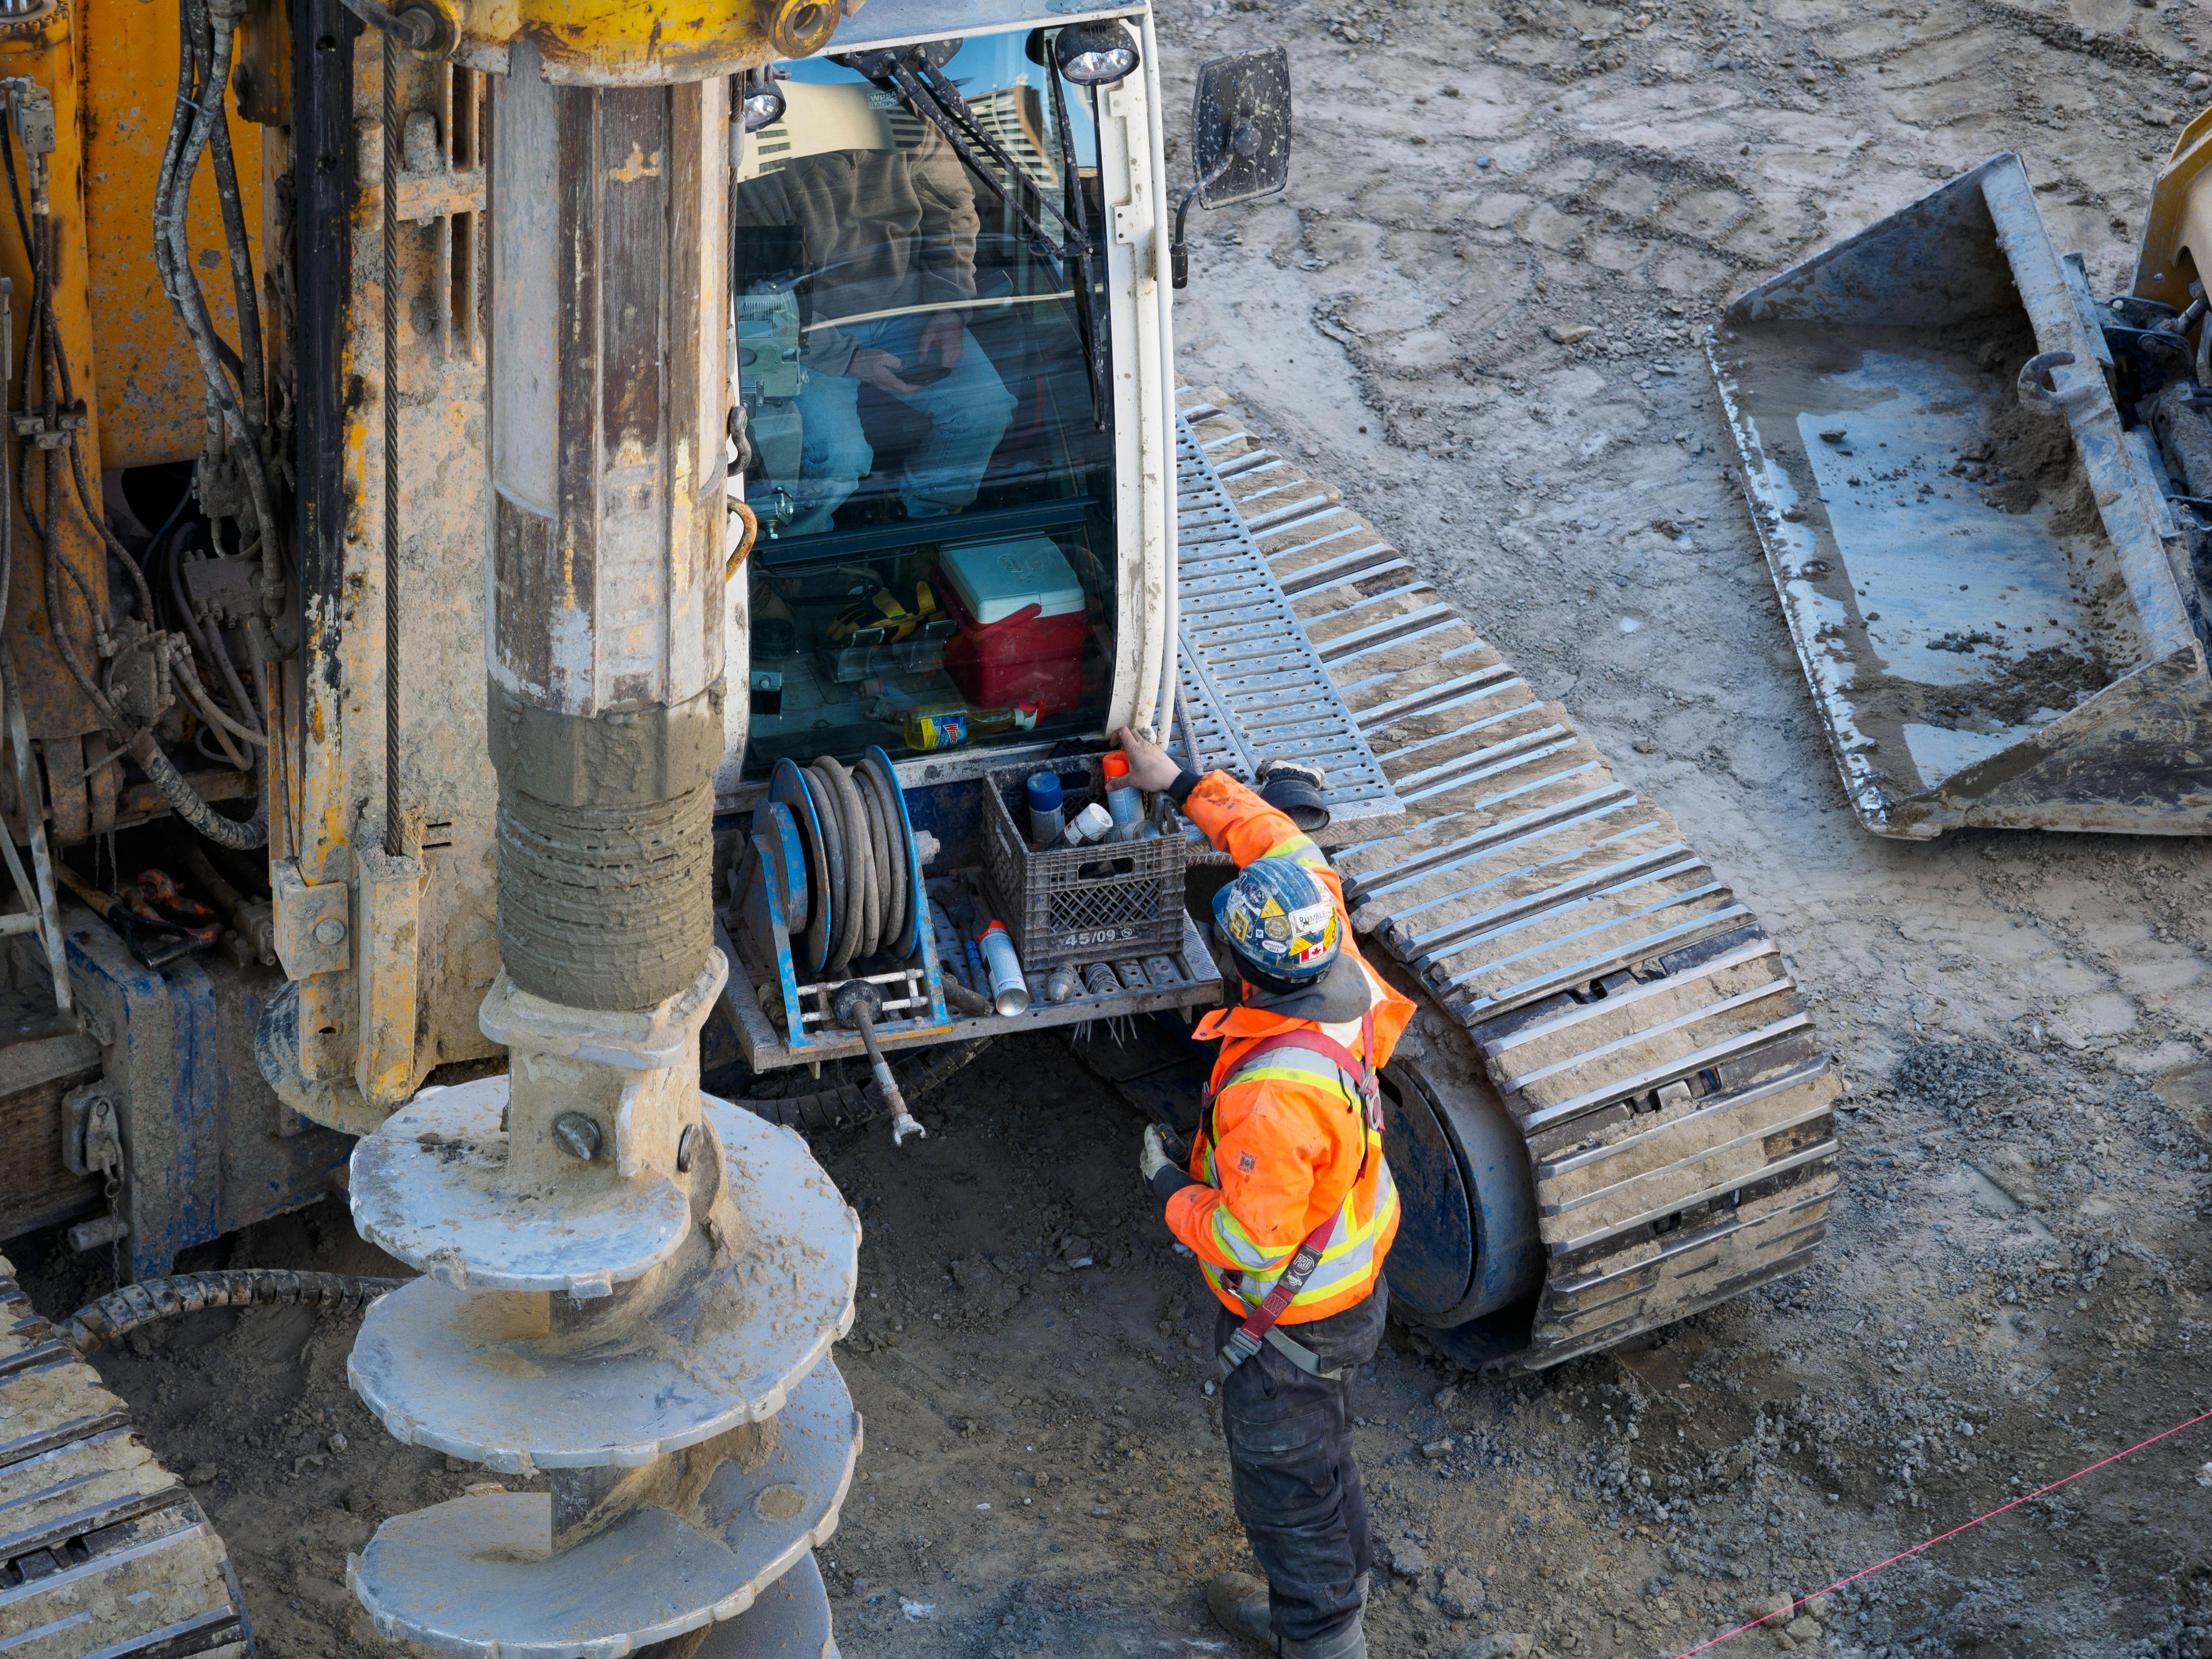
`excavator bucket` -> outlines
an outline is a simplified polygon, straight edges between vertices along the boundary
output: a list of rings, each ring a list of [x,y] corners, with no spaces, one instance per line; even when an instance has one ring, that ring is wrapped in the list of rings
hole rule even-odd
[[[2191,835],[2212,830],[2212,685],[2207,677],[2205,489],[2191,488],[2184,461],[2212,444],[2212,391],[2195,383],[2189,318],[2155,301],[2092,298],[2080,255],[2055,253],[2020,158],[2006,153],[1741,296],[1708,338],[1712,368],[1741,453],[1749,501],[1790,627],[1858,818],[1874,834],[1925,840],[1958,825]]]

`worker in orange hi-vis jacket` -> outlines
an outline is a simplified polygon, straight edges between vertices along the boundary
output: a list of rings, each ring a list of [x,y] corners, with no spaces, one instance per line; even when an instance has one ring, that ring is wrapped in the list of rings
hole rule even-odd
[[[1401,1213],[1382,1148],[1376,1077],[1415,1010],[1361,960],[1336,874],[1296,823],[1223,772],[1198,775],[1179,768],[1158,745],[1125,728],[1117,735],[1138,787],[1166,793],[1240,871],[1215,900],[1215,922],[1237,982],[1229,1006],[1206,1015],[1194,1036],[1221,1042],[1187,1169],[1173,1162],[1158,1127],[1147,1128],[1140,1166],[1176,1237],[1194,1253],[1221,1307],[1217,1321],[1222,1413],[1237,1512],[1268,1582],[1225,1573],[1206,1586],[1207,1603],[1224,1626],[1291,1659],[1365,1659],[1363,1610],[1372,1560],[1368,1510],[1347,1428],[1348,1374],[1377,1349],[1389,1299],[1382,1268]]]

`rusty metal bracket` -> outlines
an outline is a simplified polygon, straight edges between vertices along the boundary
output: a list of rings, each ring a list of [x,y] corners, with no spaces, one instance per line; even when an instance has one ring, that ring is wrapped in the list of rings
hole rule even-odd
[[[276,951],[289,979],[301,981],[348,969],[352,961],[349,889],[344,881],[310,883],[303,878],[295,860],[283,860],[271,864]]]
[[[419,922],[428,872],[419,859],[388,854],[378,848],[359,851],[361,917],[360,1018],[356,1083],[362,1097],[376,1107],[397,1107],[412,1096],[416,1085]]]

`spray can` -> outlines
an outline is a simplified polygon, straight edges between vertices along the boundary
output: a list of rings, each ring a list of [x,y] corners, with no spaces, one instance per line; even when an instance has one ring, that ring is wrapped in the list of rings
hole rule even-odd
[[[1003,923],[994,920],[978,939],[988,973],[994,1008],[1000,1016],[1018,1016],[1029,1009],[1030,998],[1026,981],[1010,936]]]
[[[1078,847],[1106,839],[1113,831],[1113,820],[1105,806],[1094,802],[1085,806],[1066,827],[1065,844],[1069,847]]]
[[[1145,821],[1140,792],[1129,780],[1129,766],[1127,754],[1118,750],[1108,752],[1103,758],[1106,804],[1113,823],[1112,838],[1119,842],[1136,839]]]
[[[1059,777],[1048,770],[1030,775],[1025,783],[1030,841],[1038,848],[1049,848],[1058,842],[1065,831],[1062,789]]]

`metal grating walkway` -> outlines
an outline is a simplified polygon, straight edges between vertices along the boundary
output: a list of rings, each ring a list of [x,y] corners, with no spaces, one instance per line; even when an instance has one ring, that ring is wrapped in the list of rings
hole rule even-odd
[[[1240,489],[1263,478],[1291,493],[1284,503],[1248,523],[1186,418],[1179,414],[1177,450],[1181,678],[1199,757],[1188,762],[1199,771],[1218,768],[1250,782],[1261,762],[1275,755],[1310,761],[1326,769],[1328,801],[1335,823],[1398,815],[1402,806],[1375,756],[1255,537],[1291,526],[1304,514],[1334,512],[1339,492],[1298,477],[1289,462],[1255,451],[1230,464]],[[1171,749],[1181,757],[1181,733],[1172,732]]]

